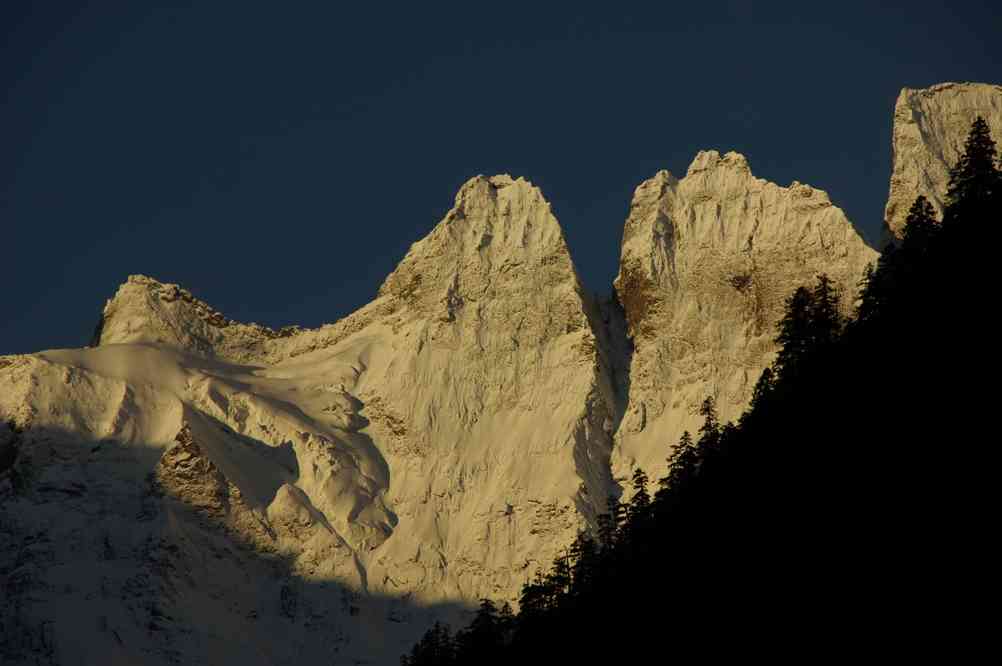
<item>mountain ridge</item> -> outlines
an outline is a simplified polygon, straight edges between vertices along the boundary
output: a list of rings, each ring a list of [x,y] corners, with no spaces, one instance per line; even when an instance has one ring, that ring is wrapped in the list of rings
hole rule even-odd
[[[229,617],[225,635],[267,641],[255,627],[301,621],[339,629],[338,655],[389,663],[421,634],[432,617],[457,622],[465,605],[481,597],[514,601],[522,585],[559,556],[579,530],[594,530],[608,498],[629,494],[626,481],[638,466],[657,479],[682,430],[695,428],[697,403],[712,395],[724,420],[740,415],[758,375],[775,354],[774,329],[790,291],[828,272],[851,307],[863,269],[878,257],[824,191],[795,181],[786,188],[756,177],[743,154],[698,151],[682,179],[662,170],[636,187],[624,228],[613,298],[598,300],[584,289],[558,220],[539,187],[506,174],[472,177],[458,189],[452,207],[387,276],[372,301],[336,322],[313,328],[272,328],[233,321],[183,288],[144,276],[130,276],[104,307],[93,348],[0,357],[0,419],[15,424],[16,456],[0,475],[0,496],[26,527],[45,525],[61,537],[49,560],[101,572],[105,535],[112,544],[131,540],[104,505],[117,500],[158,522],[149,536],[183,561],[216,561],[205,553],[223,553],[219,566],[258,567],[243,555],[225,553],[227,539],[283,563],[281,581],[253,600],[234,586],[218,592],[248,607]],[[216,603],[205,597],[216,564],[186,576],[182,567],[160,567],[151,574],[144,556],[120,557],[122,570],[147,577],[159,600],[118,612],[133,583],[118,578],[108,583],[100,641],[113,645],[116,635],[138,640],[144,623],[162,624],[166,645],[187,636],[182,658],[198,663],[217,641],[185,606]],[[46,622],[46,610],[30,601],[57,593],[79,605],[92,591],[85,585],[56,587],[45,570],[32,573],[3,622]],[[12,576],[32,545],[20,531],[0,551],[0,571]],[[60,497],[70,497],[80,515],[107,514],[95,532],[84,519],[57,526],[51,517]],[[65,651],[77,634],[60,614],[52,643]],[[178,656],[159,643],[142,658],[163,664]],[[320,635],[300,648],[316,658],[330,655]],[[105,482],[88,477],[88,466],[111,470]],[[382,643],[366,637],[373,626],[387,634]],[[327,584],[339,586],[334,599],[323,596]],[[100,497],[82,490],[100,486]]]

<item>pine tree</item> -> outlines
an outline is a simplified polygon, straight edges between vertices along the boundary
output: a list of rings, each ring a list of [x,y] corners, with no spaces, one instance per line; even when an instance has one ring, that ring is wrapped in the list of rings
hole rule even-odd
[[[661,487],[658,493],[662,502],[669,495],[676,496],[683,491],[695,473],[698,456],[696,448],[689,431],[684,431],[677,446],[673,450],[668,459],[668,471],[666,476],[658,482]]]
[[[598,553],[595,542],[584,532],[578,534],[570,549],[572,565],[571,572],[572,581],[571,594],[576,597],[587,593],[591,588],[594,578]]]
[[[786,300],[784,316],[779,325],[779,332],[776,341],[781,347],[776,360],[775,366],[780,379],[785,379],[795,374],[807,356],[811,345],[811,312],[813,305],[813,294],[805,287],[801,286]]]
[[[973,123],[965,143],[964,151],[957,163],[951,170],[947,197],[947,210],[943,223],[954,224],[960,217],[980,217],[991,201],[1002,196],[1002,178],[996,165],[996,145],[991,136],[988,125],[982,117],[978,116]]]
[[[839,311],[839,296],[831,279],[825,274],[820,274],[817,279],[817,283],[812,291],[811,304],[809,308],[810,333],[810,346],[812,351],[832,343],[837,337],[841,330],[841,317]]]
[[[511,637],[516,625],[516,618],[508,601],[505,601],[498,612],[496,621],[500,638],[502,645],[508,645],[511,641]]]
[[[632,485],[634,492],[633,496],[630,501],[629,515],[631,521],[641,519],[646,515],[650,505],[650,496],[647,489],[648,477],[642,468],[638,467],[634,472],[632,478]]]
[[[918,259],[929,251],[934,241],[939,228],[932,205],[925,197],[920,195],[913,204],[906,219],[902,242],[902,248],[913,261]]]
[[[711,396],[707,396],[704,400],[699,409],[699,413],[704,419],[699,431],[700,436],[699,443],[699,449],[707,449],[714,448],[717,444],[720,431],[720,425],[715,406],[715,402]]]
[[[483,598],[476,614],[468,627],[457,634],[456,639],[456,659],[458,663],[474,663],[483,664],[494,663],[502,643],[502,639],[497,617],[497,609],[490,599]]]
[[[597,519],[598,525],[599,539],[603,549],[610,549],[615,545],[620,527],[624,517],[624,510],[618,499],[613,495],[609,494],[607,501],[607,510],[604,514],[600,514]]]

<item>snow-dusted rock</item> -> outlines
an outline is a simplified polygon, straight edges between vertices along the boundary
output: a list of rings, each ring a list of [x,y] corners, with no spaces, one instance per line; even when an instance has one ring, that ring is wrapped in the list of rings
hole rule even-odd
[[[609,473],[613,408],[605,355],[596,336],[595,309],[584,296],[557,221],[538,189],[522,179],[475,177],[460,189],[454,207],[426,238],[415,244],[370,304],[335,324],[315,330],[276,331],[231,321],[180,287],[133,275],[105,307],[95,347],[0,359],[0,416],[23,430],[18,447],[19,488],[7,505],[29,531],[52,523],[58,497],[65,514],[48,547],[49,561],[29,578],[40,586],[26,593],[11,626],[50,627],[45,649],[59,658],[87,631],[36,599],[82,604],[95,593],[85,585],[56,587],[53,573],[73,562],[86,579],[100,577],[102,553],[112,549],[136,580],[109,582],[106,621],[92,642],[148,663],[207,661],[230,637],[247,634],[251,664],[289,658],[274,638],[305,612],[327,631],[299,637],[297,650],[318,659],[337,654],[390,664],[426,628],[429,616],[481,598],[514,599],[523,583],[565,548],[614,488]],[[140,609],[116,610],[113,594],[134,594]],[[225,615],[225,630],[197,624],[210,611]],[[263,583],[234,573],[252,570],[280,581]],[[137,639],[153,626],[159,641]],[[11,527],[12,543],[27,537]]]
[[[949,179],[949,172],[963,152],[964,143],[973,121],[980,115],[986,120],[996,142],[1002,142],[1002,86],[978,83],[943,83],[924,89],[903,88],[898,98],[894,112],[893,139],[893,167],[885,216],[886,232],[900,238],[910,206],[919,195],[924,195],[941,215]]]
[[[698,428],[697,406],[711,394],[724,420],[739,417],[763,368],[775,357],[775,329],[788,294],[825,272],[835,280],[849,309],[865,266],[877,258],[823,191],[796,182],[785,188],[754,177],[742,155],[700,152],[682,180],[662,171],[636,189],[624,231],[615,304],[594,304],[582,289],[559,225],[540,191],[522,178],[478,176],[463,185],[445,218],[410,250],[370,303],[336,323],[310,330],[291,327],[277,331],[232,321],[181,287],[133,275],[105,306],[93,348],[0,358],[0,588],[5,591],[0,627],[12,639],[0,645],[0,660],[61,664],[69,654],[82,663],[393,663],[435,618],[460,623],[459,611],[483,596],[512,601],[525,581],[567,547],[638,464],[656,479],[682,430]],[[981,113],[999,134],[999,87],[946,83],[924,91],[903,91],[895,116],[895,167],[887,220],[896,231],[914,195],[940,193],[974,115]]]
[[[699,152],[681,181],[663,170],[636,189],[623,235],[620,272],[615,284],[634,346],[629,372],[628,407],[616,435],[613,463],[616,478],[625,479],[637,464],[655,478],[665,473],[667,455],[685,429],[695,432],[699,425],[698,406],[708,396],[714,397],[722,420],[736,419],[743,410],[762,371],[774,359],[776,326],[783,313],[785,300],[797,286],[813,284],[817,275],[826,272],[840,288],[844,305],[851,308],[864,267],[877,258],[824,191],[796,182],[785,188],[753,176],[745,158],[738,153]]]

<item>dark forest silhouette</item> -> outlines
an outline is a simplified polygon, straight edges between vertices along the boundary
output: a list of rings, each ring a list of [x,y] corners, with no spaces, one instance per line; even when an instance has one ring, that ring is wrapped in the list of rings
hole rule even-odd
[[[834,657],[868,659],[916,654],[957,660],[989,631],[990,616],[978,607],[988,599],[989,547],[996,530],[995,436],[989,417],[996,379],[994,307],[998,302],[992,271],[1002,224],[1002,175],[987,124],[979,117],[971,128],[962,157],[952,170],[942,222],[923,196],[912,205],[903,234],[865,275],[853,317],[841,317],[840,296],[826,275],[792,293],[778,331],[779,355],[758,381],[749,408],[737,423],[720,424],[711,398],[702,405],[703,425],[695,435],[685,434],[670,455],[668,475],[652,485],[641,469],[634,474],[632,499],[623,506],[612,499],[594,534],[582,534],[549,571],[524,586],[517,615],[484,599],[471,624],[457,632],[436,624],[401,662],[405,666],[466,664],[630,662],[642,658],[665,664],[681,656],[755,655],[814,662]]]

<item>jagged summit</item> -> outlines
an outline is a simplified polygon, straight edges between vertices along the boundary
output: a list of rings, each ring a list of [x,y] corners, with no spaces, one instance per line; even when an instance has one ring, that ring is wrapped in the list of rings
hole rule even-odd
[[[663,473],[667,449],[677,441],[683,430],[699,427],[695,409],[706,396],[713,396],[724,419],[736,418],[747,403],[754,383],[775,352],[775,326],[782,314],[784,299],[798,286],[812,283],[818,273],[827,272],[840,287],[847,306],[851,306],[860,274],[877,257],[824,191],[796,182],[785,188],[753,176],[746,158],[735,152],[700,151],[681,181],[663,170],[636,188],[624,230],[620,269],[615,285],[633,343],[628,407],[615,437],[614,468],[615,478],[626,478],[632,466],[639,465],[652,475]]]
[[[580,291],[580,285],[561,228],[542,192],[526,180],[505,175],[489,177],[478,176],[467,181],[457,193],[454,206],[427,236],[413,245],[400,264],[383,283],[378,294],[394,296],[425,312],[432,312],[451,321],[465,304],[498,295],[500,284],[513,284],[540,270],[532,279],[544,278],[544,285],[553,286],[563,282],[568,293]]]
[[[170,346],[209,356],[218,356],[242,361],[251,359],[260,354],[268,341],[297,335],[303,330],[295,325],[276,330],[255,323],[243,324],[230,319],[177,284],[165,283],[143,275],[130,275],[104,307],[92,346],[141,342]]]
[[[734,151],[730,151],[721,156],[719,152],[715,150],[705,150],[699,151],[691,163],[687,171],[687,177],[699,172],[710,170],[717,168],[728,168],[751,173],[746,157],[740,153]]]
[[[921,89],[903,88],[898,97],[894,111],[893,138],[893,163],[889,194],[885,212],[885,236],[900,238],[908,211],[917,196],[924,195],[941,215],[949,179],[949,171],[963,153],[964,143],[973,121],[979,115],[984,118],[997,142],[1002,135],[1002,85],[966,82],[962,83],[944,83]]]

